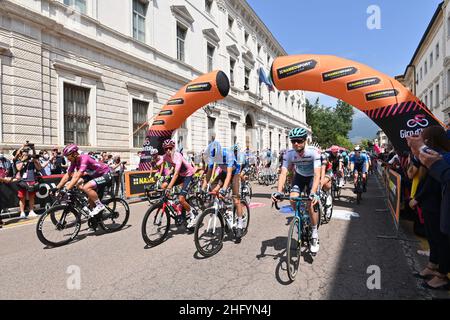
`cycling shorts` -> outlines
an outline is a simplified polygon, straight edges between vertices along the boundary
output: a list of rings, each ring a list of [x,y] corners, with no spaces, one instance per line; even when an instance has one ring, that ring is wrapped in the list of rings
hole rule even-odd
[[[313,183],[313,176],[307,177],[297,174],[295,174],[294,178],[291,185],[292,186],[291,191],[291,192],[295,192],[300,193],[306,189],[306,193],[308,196],[311,192],[312,187]]]
[[[178,176],[177,180],[176,180],[174,185],[178,185],[183,184],[180,194],[180,195],[185,196],[188,194],[188,190],[191,182],[192,182],[193,178],[192,174],[191,176],[187,176],[183,177],[184,176]]]

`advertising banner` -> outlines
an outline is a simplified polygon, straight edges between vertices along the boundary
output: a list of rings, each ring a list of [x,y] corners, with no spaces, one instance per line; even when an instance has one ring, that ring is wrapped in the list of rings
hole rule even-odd
[[[129,172],[125,172],[125,188],[127,197],[134,197],[144,195],[145,193],[144,187],[153,183],[151,177],[151,171],[131,171]]]

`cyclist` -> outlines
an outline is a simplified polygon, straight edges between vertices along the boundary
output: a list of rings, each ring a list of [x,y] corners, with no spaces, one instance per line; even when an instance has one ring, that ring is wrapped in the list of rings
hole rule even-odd
[[[243,232],[243,211],[240,199],[240,175],[241,165],[238,161],[239,146],[236,144],[231,147],[229,152],[226,148],[222,150],[222,163],[218,164],[218,166],[221,170],[221,173],[217,176],[218,185],[213,189],[213,193],[219,192],[221,196],[225,195],[226,191],[231,183],[233,201],[236,209],[238,219],[237,220],[236,239],[236,243],[240,243]]]
[[[289,133],[289,138],[294,148],[285,153],[281,173],[278,182],[278,191],[272,194],[272,201],[275,202],[283,195],[282,191],[285,183],[288,171],[294,171],[294,175],[292,183],[292,187],[290,197],[298,197],[302,191],[306,188],[308,195],[312,201],[309,204],[308,209],[311,220],[312,230],[312,239],[310,245],[310,249],[311,253],[316,254],[319,250],[319,244],[318,223],[319,219],[318,212],[315,212],[314,207],[319,201],[318,189],[320,184],[321,162],[321,155],[319,150],[315,147],[306,146],[307,131],[302,128],[294,128]],[[290,203],[295,209],[295,200]]]
[[[350,159],[351,172],[353,173],[354,177],[354,184],[355,186],[354,193],[356,193],[356,186],[359,173],[360,172],[362,173],[363,185],[363,192],[366,192],[366,184],[368,168],[368,160],[366,155],[361,153],[361,148],[357,145],[354,149],[354,154]]]
[[[175,143],[172,139],[168,139],[163,142],[163,148],[166,154],[163,156],[163,160],[174,168],[173,175],[169,183],[163,183],[162,188],[167,191],[172,189],[176,185],[183,185],[178,199],[180,203],[190,218],[188,223],[187,228],[192,229],[195,225],[196,219],[198,215],[195,209],[190,206],[186,200],[187,193],[194,174],[194,169],[182,155],[180,152],[175,151]]]
[[[327,212],[332,209],[332,197],[330,193],[330,191],[332,187],[332,182],[333,172],[329,169],[331,168],[330,164],[328,160],[328,155],[329,154],[322,150],[321,155],[321,171],[320,186],[323,191],[327,194],[326,198],[326,202],[324,206],[324,207]]]
[[[107,164],[98,161],[88,154],[79,154],[79,147],[75,144],[68,144],[63,150],[63,154],[71,163],[68,170],[59,183],[56,188],[60,191],[70,179],[69,184],[65,187],[68,191],[79,184],[81,182],[85,182],[82,186],[80,185],[81,190],[88,196],[89,202],[93,208],[89,214],[91,218],[95,216],[105,209],[97,193],[101,188],[111,185],[112,179],[111,170]]]
[[[341,154],[343,161],[344,177],[346,174],[347,171],[348,173],[349,163],[349,156],[346,150],[343,150],[341,153]]]
[[[369,174],[373,173],[371,172],[372,164],[371,158],[369,154],[370,153],[366,153],[368,152],[363,148],[361,153],[367,157],[368,161],[368,174]]]
[[[339,153],[339,147],[335,146],[332,146],[329,151],[325,151],[328,153],[328,158],[329,166],[326,171],[331,170],[332,170],[332,175],[336,174],[338,178],[338,185],[341,189],[344,185],[344,181],[343,176],[344,176],[343,167],[344,163],[343,158]]]

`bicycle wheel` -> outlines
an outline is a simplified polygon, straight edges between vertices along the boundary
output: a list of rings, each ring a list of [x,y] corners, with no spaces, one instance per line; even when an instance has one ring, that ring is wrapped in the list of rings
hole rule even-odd
[[[242,237],[246,235],[248,230],[250,219],[250,209],[248,204],[245,200],[241,200],[241,203],[243,211],[243,232]],[[237,208],[233,207],[233,216],[237,219],[236,209]]]
[[[158,245],[163,242],[167,235],[170,228],[170,216],[168,212],[163,210],[163,204],[161,202],[150,207],[147,211],[143,219],[141,230],[142,236],[145,243],[150,246],[154,246]]]
[[[69,243],[77,236],[81,226],[80,214],[72,208],[65,205],[59,205],[51,208],[40,217],[37,224],[36,231],[39,240],[44,244],[51,247],[58,247]]]
[[[287,267],[288,275],[291,281],[294,281],[297,274],[300,260],[301,250],[301,244],[300,223],[300,219],[295,216],[290,225],[288,236],[287,247]]]
[[[216,212],[215,208],[209,208],[202,213],[198,219],[197,223],[195,227],[194,235],[194,239],[197,251],[204,257],[209,257],[218,253],[221,249],[223,245],[223,240],[225,232],[223,218],[221,214]]]
[[[123,228],[126,224],[129,218],[130,212],[129,207],[127,202],[121,198],[111,198],[101,202],[105,205],[105,209],[102,213],[102,221],[99,223],[101,228],[106,231],[111,232],[117,231]]]

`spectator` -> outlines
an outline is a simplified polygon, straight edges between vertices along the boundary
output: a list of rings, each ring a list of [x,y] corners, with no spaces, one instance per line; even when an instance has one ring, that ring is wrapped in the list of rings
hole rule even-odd
[[[50,161],[50,157],[47,151],[48,150],[44,150],[39,152],[39,161],[42,168],[41,171],[42,176],[47,176],[51,175],[51,168]]]
[[[32,218],[37,216],[33,209],[35,201],[35,187],[37,180],[38,175],[41,169],[42,169],[38,159],[35,153],[34,147],[29,147],[25,144],[21,149],[21,158],[17,160],[15,164],[16,168],[16,178],[21,180],[18,185],[19,187],[18,194],[20,210],[20,218],[26,218],[25,211],[26,201],[27,195],[29,200],[29,209],[30,209],[28,217]]]
[[[61,151],[60,153],[57,148],[52,149],[52,154],[50,158],[50,166],[51,174],[54,175],[61,174],[65,174],[68,167],[68,161],[61,155]]]
[[[114,192],[114,196],[117,197],[120,188],[120,192],[119,197],[123,198],[124,194],[124,186],[123,175],[126,169],[125,165],[126,163],[125,161],[121,161],[121,160],[120,156],[115,156],[112,161],[110,165],[109,165],[112,170],[113,184]]]
[[[11,177],[13,176],[13,172],[12,165],[11,161],[6,158],[3,150],[0,150],[0,178],[3,179],[7,177]]]
[[[102,162],[106,164],[107,164],[109,159],[108,156],[107,152],[101,152],[100,162]]]
[[[446,275],[450,270],[450,244],[441,223],[441,216],[445,223],[448,212],[443,212],[441,206],[442,200],[442,190],[440,181],[427,172],[427,174],[420,184],[414,200],[410,201],[412,206],[421,204],[425,223],[425,227],[428,241],[430,245],[430,263],[418,276],[424,278],[431,275],[432,279],[425,283],[424,286],[431,289],[449,289],[450,285],[450,281]],[[450,142],[447,138],[445,130],[439,126],[432,126],[425,129],[421,134],[421,139],[427,147],[442,152],[450,152]],[[412,150],[417,156],[417,147],[410,144]],[[427,170],[423,165],[420,170]]]

